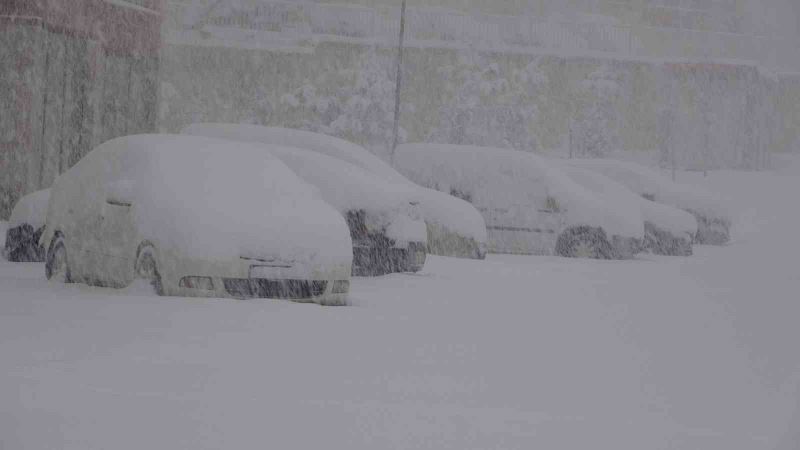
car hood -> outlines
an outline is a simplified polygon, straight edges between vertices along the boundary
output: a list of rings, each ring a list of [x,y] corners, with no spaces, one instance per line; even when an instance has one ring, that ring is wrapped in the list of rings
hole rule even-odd
[[[688,235],[690,238],[696,234],[698,230],[698,226],[697,219],[691,214],[683,210],[667,205],[655,202],[642,198],[642,212],[645,220],[651,223],[661,229],[667,231],[676,236],[684,237]]]

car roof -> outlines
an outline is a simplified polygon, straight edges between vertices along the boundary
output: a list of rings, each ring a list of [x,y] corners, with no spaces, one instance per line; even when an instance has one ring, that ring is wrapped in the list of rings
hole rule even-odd
[[[397,182],[409,182],[387,163],[361,146],[343,139],[315,132],[289,128],[242,124],[210,123],[197,123],[185,127],[180,133],[223,138],[233,138],[238,140],[296,147],[322,154],[348,162],[375,174]]]

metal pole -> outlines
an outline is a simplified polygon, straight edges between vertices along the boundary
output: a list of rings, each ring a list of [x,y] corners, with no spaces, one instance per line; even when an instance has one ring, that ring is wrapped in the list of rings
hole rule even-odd
[[[573,159],[573,126],[574,118],[570,116],[568,127],[569,149],[569,159]]]
[[[48,96],[48,92],[49,92],[47,80],[50,69],[49,40],[48,33],[45,33],[44,42],[44,53],[45,57],[43,78],[44,82],[43,90],[42,119],[41,124],[42,128],[41,132],[40,153],[38,180],[36,189],[43,189],[45,168],[47,155],[46,144],[46,131]],[[47,29],[42,21],[42,31]]]
[[[393,137],[393,141],[391,149],[390,160],[393,165],[395,150],[398,145],[399,137],[400,108],[402,80],[402,68],[404,52],[405,19],[406,13],[406,0],[402,0],[401,10],[398,52],[396,67],[395,107],[394,112]]]

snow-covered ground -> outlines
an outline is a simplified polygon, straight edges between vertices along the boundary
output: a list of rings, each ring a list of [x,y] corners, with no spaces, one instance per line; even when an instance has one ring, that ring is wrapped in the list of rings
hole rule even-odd
[[[707,176],[680,173],[679,180],[726,192],[742,208],[728,247],[698,247],[693,258],[643,256],[633,261],[600,261],[537,257],[491,256],[486,262],[431,257],[422,274],[353,280],[352,307],[329,308],[278,301],[200,300],[143,296],[134,287],[126,291],[48,284],[41,264],[0,264],[0,449],[408,449],[633,449],[796,450],[800,439],[800,270],[799,209],[800,163],[775,173],[714,172]]]

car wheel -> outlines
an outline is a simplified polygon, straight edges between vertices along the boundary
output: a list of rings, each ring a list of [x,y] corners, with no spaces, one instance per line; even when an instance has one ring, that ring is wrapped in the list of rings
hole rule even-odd
[[[158,267],[155,255],[155,249],[150,245],[144,245],[139,249],[136,260],[135,269],[135,275],[137,279],[143,279],[149,281],[153,289],[153,293],[160,296],[163,295],[163,288],[161,276],[158,270]]]
[[[52,240],[47,253],[45,266],[47,279],[50,280],[63,283],[70,283],[71,279],[66,248],[63,235],[57,234]]]
[[[566,229],[558,238],[556,244],[556,254],[564,257],[598,259],[613,259],[614,253],[611,245],[602,229],[583,226]]]

